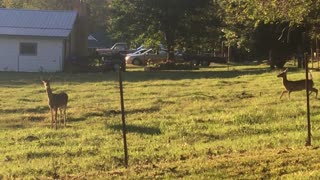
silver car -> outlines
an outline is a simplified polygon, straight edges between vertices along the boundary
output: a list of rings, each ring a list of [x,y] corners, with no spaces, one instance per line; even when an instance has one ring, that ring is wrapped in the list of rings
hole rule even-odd
[[[149,49],[141,53],[135,54],[127,54],[127,56],[125,58],[126,64],[141,65],[145,65],[149,62],[154,63],[158,63],[166,60],[167,56],[167,52],[165,51],[158,51],[158,52],[152,49]]]

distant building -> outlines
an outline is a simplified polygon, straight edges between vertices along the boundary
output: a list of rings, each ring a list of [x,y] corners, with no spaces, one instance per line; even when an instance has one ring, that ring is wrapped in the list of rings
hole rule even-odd
[[[112,41],[105,31],[104,29],[100,29],[92,33],[88,36],[88,48],[89,54],[93,54],[96,53],[96,49],[101,48],[109,48],[113,45],[112,42]]]
[[[84,22],[81,8],[85,7],[80,0],[75,7],[76,11],[58,11],[36,10],[14,9],[4,9],[0,8],[0,71],[34,72],[52,72],[63,71],[64,65],[68,57],[73,56],[82,56],[86,55],[87,45],[87,36],[86,25]]]

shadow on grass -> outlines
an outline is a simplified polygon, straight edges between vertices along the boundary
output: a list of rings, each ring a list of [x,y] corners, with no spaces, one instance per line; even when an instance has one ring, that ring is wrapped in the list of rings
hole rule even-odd
[[[39,107],[31,108],[24,108],[8,109],[0,109],[0,114],[2,113],[6,114],[23,113],[44,113],[49,112],[49,107],[47,106],[37,106]]]
[[[67,117],[67,122],[79,122],[84,121],[88,118],[86,116],[84,117],[80,117],[76,118],[72,117]]]
[[[111,109],[113,110],[107,110],[103,112],[90,112],[85,114],[84,116],[85,118],[96,117],[105,117],[110,116],[121,115],[121,110],[115,110]],[[143,113],[152,113],[160,111],[160,108],[158,107],[152,107],[150,108],[146,108],[124,110],[126,115],[130,114]]]
[[[134,82],[152,80],[172,80],[193,79],[204,79],[219,78],[224,79],[233,78],[245,75],[257,75],[265,73],[271,70],[267,68],[260,68],[258,69],[251,69],[223,71],[209,71],[211,70],[205,71],[170,71],[148,72],[128,72],[124,73],[124,81],[129,82]]]
[[[5,124],[1,123],[1,125],[0,123],[1,129],[22,129],[27,127],[27,126],[20,124]]]
[[[40,116],[25,116],[27,117],[23,117],[23,119],[31,122],[38,122],[43,121],[47,118],[46,117]]]
[[[126,114],[130,114],[143,113],[152,113],[160,111],[160,107],[151,107],[149,108],[144,108],[136,109],[132,109],[126,110]],[[121,111],[120,112],[121,114]]]
[[[244,69],[227,71],[223,70],[212,71],[213,68],[218,69],[213,67],[209,67],[211,68],[206,68],[200,71],[158,71],[154,72],[134,71],[128,71],[123,73],[123,78],[124,82],[136,82],[152,80],[178,80],[187,79],[220,78],[222,79],[227,78],[233,78],[245,75],[257,75],[265,73],[271,70],[268,68],[255,68],[255,67]],[[36,73],[28,73],[6,72],[0,72],[0,85],[3,86],[15,87],[19,87],[31,84],[39,84],[40,87],[41,85],[39,80],[39,76],[42,75],[46,77],[55,76],[53,82],[57,83],[60,82],[71,82],[75,83],[94,82],[118,81],[118,72],[111,72],[104,76],[102,73],[85,73],[73,74],[70,77],[70,73],[54,73],[56,74],[48,73],[44,74]],[[231,69],[233,68],[231,65]]]
[[[127,132],[130,133],[135,133],[151,135],[157,135],[161,134],[161,132],[159,128],[151,127],[142,126],[132,125],[126,125]],[[116,125],[109,125],[106,127],[112,129],[117,130],[122,130],[122,124],[118,124]]]

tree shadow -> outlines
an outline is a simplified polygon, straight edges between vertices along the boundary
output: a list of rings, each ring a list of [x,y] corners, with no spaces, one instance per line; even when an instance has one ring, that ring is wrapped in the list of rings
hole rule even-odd
[[[102,112],[90,112],[88,113],[87,113],[83,116],[87,118],[94,117],[103,117],[106,115]]]
[[[152,113],[160,111],[160,107],[151,107],[149,108],[144,108],[134,109],[130,109],[126,111],[126,114],[130,114],[145,113]]]
[[[257,69],[253,68],[249,68],[245,69],[237,70],[224,71],[226,70],[216,71],[209,71],[211,70],[205,71],[169,71],[147,72],[141,72],[137,71],[133,72],[128,72],[124,73],[124,81],[129,82],[135,82],[153,80],[173,80],[194,79],[208,79],[215,78],[226,79],[233,78],[245,75],[257,75],[265,73],[270,71],[270,69],[268,68],[261,68]]]
[[[47,117],[39,116],[25,116],[27,117],[23,117],[23,119],[31,122],[40,122],[45,120],[46,118]]]
[[[67,117],[67,122],[79,122],[84,121],[88,118],[86,117],[77,117],[79,118],[71,117]]]
[[[152,113],[160,111],[160,107],[152,107],[148,108],[144,108],[134,109],[125,110],[125,114],[129,114],[146,113]],[[117,115],[121,115],[121,110],[106,110],[105,112],[101,113],[88,113],[87,116],[89,115],[94,116],[100,116]]]
[[[44,113],[49,112],[49,108],[46,106],[38,106],[34,108],[22,108],[6,109],[0,109],[0,114],[2,113],[7,114],[22,113],[22,112],[27,113]]]
[[[20,124],[15,123],[13,124],[6,124],[2,123],[0,124],[1,128],[0,129],[22,129],[27,127],[27,126]]]
[[[161,132],[159,128],[151,127],[142,126],[134,125],[126,125],[127,132],[131,133],[135,133],[151,135],[157,135],[161,134]],[[122,124],[117,124],[115,125],[108,125],[107,128],[113,129],[118,131],[123,129]]]
[[[187,71],[172,70],[170,71],[156,71],[152,72],[138,71],[128,71],[123,73],[123,82],[136,82],[152,80],[177,80],[190,79],[217,78],[224,79],[233,78],[245,75],[257,75],[262,74],[266,72],[270,72],[270,68],[254,68],[256,67],[243,68],[239,70],[232,70],[228,71],[213,67],[205,68],[200,71],[193,71],[195,70]],[[39,78],[41,76],[49,77],[54,76],[53,82],[81,83],[90,82],[99,82],[114,81],[118,81],[118,72],[110,72],[107,76],[102,73],[84,73],[74,74],[70,77],[69,73],[28,73],[6,72],[0,72],[0,86],[19,87],[32,84],[39,84],[39,88],[41,85]],[[217,69],[216,71],[212,71],[211,68]]]

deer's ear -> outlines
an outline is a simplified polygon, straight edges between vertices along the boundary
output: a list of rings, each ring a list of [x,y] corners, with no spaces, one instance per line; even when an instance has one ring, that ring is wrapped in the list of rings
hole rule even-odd
[[[288,70],[288,68],[285,68],[284,72],[287,72]]]

